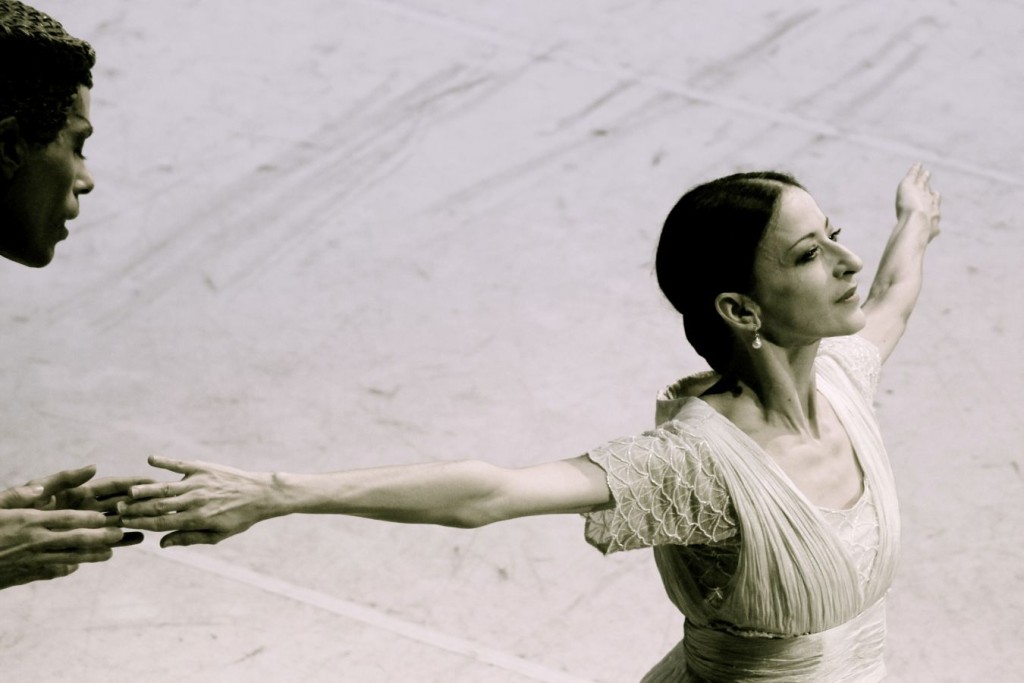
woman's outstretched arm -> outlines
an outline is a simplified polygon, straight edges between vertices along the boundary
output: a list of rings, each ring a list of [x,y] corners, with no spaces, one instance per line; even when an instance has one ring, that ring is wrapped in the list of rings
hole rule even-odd
[[[930,175],[919,163],[914,165],[899,184],[896,203],[897,223],[887,244],[863,309],[868,320],[860,335],[870,340],[879,348],[883,362],[887,359],[904,333],[909,318],[916,304],[922,286],[924,254],[929,243],[939,233],[940,195],[932,190],[929,183]]]
[[[480,461],[455,461],[316,474],[251,472],[200,461],[188,462],[152,456],[149,464],[184,475],[180,481],[142,485],[131,488],[132,501],[119,506],[123,527],[172,532],[162,539],[163,546],[218,542],[269,518],[298,513],[344,514],[394,522],[435,524],[463,528],[479,527],[497,521],[538,514],[586,512],[606,506],[612,501],[603,470],[584,456],[518,469],[503,468]]]

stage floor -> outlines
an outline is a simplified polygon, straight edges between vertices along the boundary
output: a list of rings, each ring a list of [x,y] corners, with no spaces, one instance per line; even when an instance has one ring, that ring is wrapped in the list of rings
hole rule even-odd
[[[877,407],[901,491],[904,551],[889,605],[888,665],[893,682],[1017,681],[1024,639],[1023,424],[1024,158],[1024,6],[1012,3],[760,2],[671,3],[634,1],[298,0],[288,3],[110,0],[35,2],[97,48],[89,161],[97,185],[52,265],[40,271],[0,262],[5,327],[0,364],[5,421],[0,478],[9,485],[63,468],[96,462],[102,475],[146,472],[149,453],[259,469],[310,472],[441,459],[481,458],[512,467],[565,457],[651,426],[654,396],[663,384],[703,368],[655,283],[652,258],[662,219],[683,191],[703,180],[737,170],[772,168],[795,173],[863,258],[865,292],[892,225],[896,184],[913,161],[925,161],[943,198],[943,231],[929,252],[925,288],[904,341],[885,368]],[[482,683],[635,681],[680,639],[682,622],[664,594],[648,551],[605,558],[584,543],[580,517],[530,518],[473,531],[385,525],[358,519],[315,517],[274,519],[218,546],[160,550],[154,538],[63,580],[18,587],[0,593],[0,658],[4,681]]]

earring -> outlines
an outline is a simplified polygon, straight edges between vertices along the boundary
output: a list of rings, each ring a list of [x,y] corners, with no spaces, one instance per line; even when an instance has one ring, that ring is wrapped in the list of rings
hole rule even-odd
[[[755,328],[754,333],[754,337],[751,345],[754,350],[762,348],[762,341],[759,334],[760,325],[758,324]]]

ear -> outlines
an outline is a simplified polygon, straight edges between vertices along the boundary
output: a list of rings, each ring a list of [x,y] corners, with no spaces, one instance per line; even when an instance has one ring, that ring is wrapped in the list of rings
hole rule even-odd
[[[737,331],[743,330],[749,332],[753,332],[760,327],[760,309],[757,303],[748,296],[732,292],[719,294],[715,300],[716,310],[721,318],[733,329]]]
[[[21,134],[16,117],[10,116],[0,120],[0,178],[9,181],[23,164],[27,150],[27,145]]]

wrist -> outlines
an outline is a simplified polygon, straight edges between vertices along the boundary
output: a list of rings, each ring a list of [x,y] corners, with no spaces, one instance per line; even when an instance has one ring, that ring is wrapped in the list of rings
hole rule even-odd
[[[299,488],[295,480],[295,475],[281,472],[273,472],[268,474],[269,480],[267,488],[268,498],[266,510],[267,518],[285,516],[299,511]]]

